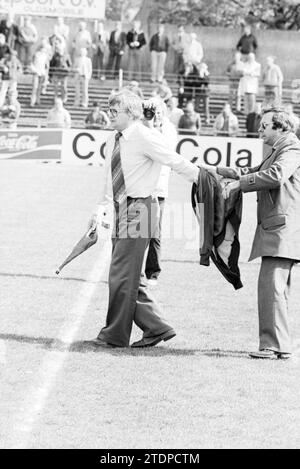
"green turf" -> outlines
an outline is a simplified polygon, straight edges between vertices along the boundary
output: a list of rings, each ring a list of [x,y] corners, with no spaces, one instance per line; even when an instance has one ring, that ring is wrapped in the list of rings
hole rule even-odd
[[[177,331],[177,336],[172,341],[149,350],[95,350],[84,342],[94,337],[104,323],[107,298],[106,275],[99,283],[72,346],[47,395],[43,408],[36,414],[31,432],[27,435],[25,417],[34,405],[35,390],[47,379],[47,365],[60,359],[66,348],[58,339],[62,327],[67,322],[80,295],[100,249],[101,242],[67,267],[59,279],[54,274],[55,269],[85,229],[90,214],[96,202],[101,170],[93,167],[69,168],[54,164],[2,161],[0,165],[1,209],[0,249],[1,315],[0,342],[1,403],[0,448],[15,447],[23,441],[30,448],[300,448],[299,354],[290,362],[249,360],[247,353],[257,347],[256,283],[259,266],[257,262],[247,264],[255,222],[255,196],[245,196],[242,232],[241,271],[245,287],[236,293],[213,266],[207,268],[199,266],[197,248],[191,248],[184,239],[165,239],[163,249],[163,270],[155,295],[164,309],[164,315]],[[299,294],[300,268],[294,271],[294,291],[291,322],[295,345],[299,346]],[[176,203],[189,201],[189,185],[173,174],[169,200]],[[133,330],[133,340],[140,337],[139,331]]]

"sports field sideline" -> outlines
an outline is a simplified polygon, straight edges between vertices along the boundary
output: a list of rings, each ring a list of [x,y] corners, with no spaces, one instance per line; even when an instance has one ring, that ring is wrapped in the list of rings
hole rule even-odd
[[[247,263],[254,231],[256,212],[255,195],[245,195],[244,200],[244,217],[241,232],[241,270],[244,288],[236,292],[221,276],[213,265],[208,268],[200,266],[197,248],[183,239],[167,239],[163,245],[163,272],[154,293],[164,309],[164,314],[177,333],[175,340],[148,350],[117,349],[113,350],[94,349],[86,341],[95,337],[105,320],[107,296],[107,268],[110,247],[108,239],[104,239],[68,266],[58,278],[54,272],[84,231],[97,200],[102,168],[88,167],[66,167],[53,163],[0,161],[1,218],[0,245],[0,290],[1,294],[0,361],[1,382],[0,395],[0,448],[11,448],[300,448],[300,352],[300,290],[295,289],[291,324],[296,352],[292,361],[256,361],[248,358],[248,352],[257,348],[256,282],[260,263]],[[170,203],[189,203],[190,187],[182,178],[172,174],[170,186]],[[300,283],[300,268],[295,268],[293,282]],[[140,337],[135,329],[132,340]]]

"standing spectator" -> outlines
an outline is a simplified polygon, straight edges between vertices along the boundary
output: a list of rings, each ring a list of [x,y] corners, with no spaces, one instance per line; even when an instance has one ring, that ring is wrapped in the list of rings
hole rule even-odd
[[[203,49],[201,44],[200,41],[198,41],[196,33],[191,33],[190,36],[190,41],[187,46],[184,56],[184,63],[191,63],[197,67],[201,62],[203,58]]]
[[[46,125],[49,128],[70,128],[71,126],[71,117],[69,112],[64,108],[63,103],[61,98],[57,97],[56,97],[54,101],[54,106],[49,112],[47,116]]]
[[[300,121],[299,117],[295,114],[293,108],[293,104],[291,103],[287,103],[284,107],[284,111],[286,112],[294,126],[293,132],[298,136],[298,135],[300,128]]]
[[[261,72],[261,66],[255,59],[255,53],[249,53],[246,61],[243,68],[243,76],[240,81],[238,93],[244,97],[244,110],[246,115],[254,111],[259,84],[259,79]]]
[[[213,127],[214,129],[215,135],[227,137],[233,137],[237,135],[239,129],[238,118],[232,113],[231,107],[229,103],[225,103],[222,112],[217,116]]]
[[[6,42],[5,35],[1,33],[0,34],[0,61],[5,58],[5,56],[9,53],[10,55],[11,50],[9,46]]]
[[[175,52],[174,65],[174,73],[178,73],[184,66],[184,57],[188,48],[189,43],[191,38],[190,39],[190,35],[186,33],[183,25],[179,25],[178,28],[177,34],[172,44],[173,48]]]
[[[19,36],[19,27],[14,21],[14,15],[11,11],[7,15],[6,19],[1,20],[0,25],[0,33],[5,35],[6,41],[6,42],[11,49],[15,49]]]
[[[246,119],[246,123],[247,137],[250,138],[258,138],[258,130],[260,126],[260,123],[262,115],[262,107],[261,103],[256,103],[254,111],[248,115]]]
[[[116,24],[116,28],[113,32],[112,30],[109,41],[109,57],[108,61],[107,68],[112,74],[115,79],[118,75],[119,71],[121,67],[122,58],[124,54],[126,45],[126,33],[122,31],[122,22],[118,21]]]
[[[1,112],[2,127],[14,130],[17,128],[17,124],[21,113],[21,106],[17,98],[19,96],[18,95],[17,91],[14,91],[8,95],[7,105],[6,103],[2,108],[1,106],[0,114]]]
[[[55,47],[53,56],[50,62],[50,78],[53,84],[54,88],[54,93],[56,97],[60,95],[64,104],[67,102],[68,92],[68,77],[72,66],[71,59],[64,47],[60,42],[57,42]]]
[[[54,35],[57,37],[62,37],[67,45],[69,38],[69,27],[66,23],[65,25],[64,19],[63,17],[59,17],[58,16],[57,21],[54,26]]]
[[[85,127],[89,129],[105,129],[109,127],[110,125],[110,121],[106,113],[102,110],[101,109],[101,104],[97,102],[94,102],[92,111],[88,114],[85,120]]]
[[[31,100],[31,107],[34,107],[36,105],[40,105],[40,100],[43,87],[46,80],[48,76],[49,68],[49,52],[44,42],[43,42],[37,50],[34,55],[31,67],[31,70],[33,74],[33,86]]]
[[[92,63],[91,59],[87,55],[87,50],[83,47],[80,52],[80,56],[75,60],[74,67],[76,71],[75,80],[75,107],[80,105],[83,107],[88,107],[89,96],[88,91],[89,82],[92,76]]]
[[[268,102],[271,97],[277,101],[276,105],[279,105],[281,101],[282,91],[283,75],[279,66],[274,63],[275,58],[272,56],[268,56],[266,59],[266,66],[263,71],[262,78],[263,83],[265,90],[265,97]]]
[[[159,224],[157,233],[155,237],[150,239],[148,251],[145,264],[145,274],[149,285],[155,286],[161,271],[161,243],[162,223],[165,201],[168,196],[169,177],[172,168],[162,165],[156,193],[157,194],[160,210]],[[167,109],[165,103],[159,98],[151,98],[148,102],[155,110],[155,114],[154,119],[144,121],[145,125],[161,133],[174,151],[176,151],[177,141],[177,132],[175,126],[170,121],[167,116]]]
[[[85,22],[81,21],[79,24],[79,28],[73,40],[72,47],[72,59],[74,63],[75,59],[81,55],[81,51],[82,49],[86,49],[88,54],[91,49],[92,45],[92,38],[90,33]]]
[[[169,47],[169,41],[168,37],[164,34],[165,28],[164,24],[159,24],[158,28],[158,32],[152,36],[151,40],[149,45],[151,53],[151,82],[153,83],[157,81],[161,83],[164,77],[164,71],[167,54]]]
[[[200,114],[195,111],[193,101],[188,101],[184,110],[184,114],[181,117],[178,124],[179,133],[183,135],[199,135],[201,130],[201,119]]]
[[[141,21],[134,21],[132,29],[128,32],[126,38],[129,49],[128,72],[128,79],[131,80],[134,76],[137,80],[141,80],[141,67],[142,49],[146,42],[145,35],[141,28]]]
[[[168,101],[167,105],[168,111],[167,110],[167,115],[170,121],[175,127],[177,130],[179,126],[178,126],[180,119],[184,113],[183,110],[178,107],[178,99],[174,96]]]
[[[241,59],[241,53],[237,50],[234,55],[234,59],[227,68],[226,73],[229,78],[229,103],[231,107],[235,106],[236,111],[241,112],[241,97],[238,93],[240,79],[241,79],[243,75],[243,71],[244,63]]]
[[[104,67],[104,56],[107,43],[107,35],[104,29],[103,22],[99,22],[97,26],[97,30],[94,34],[93,39],[93,43],[92,45],[94,53],[93,58],[93,68],[94,74],[98,79],[105,80]]]
[[[178,78],[179,88],[178,92],[179,106],[182,109],[187,101],[195,100],[196,95],[198,91],[199,71],[195,64],[190,63],[186,63],[184,69]]]
[[[24,19],[24,24],[20,28],[20,32],[18,41],[19,43],[19,57],[23,65],[25,73],[28,72],[32,61],[34,45],[37,43],[38,37],[38,33],[36,28],[32,22],[30,16],[26,16]]]
[[[236,47],[238,51],[240,51],[243,56],[246,56],[251,53],[256,53],[256,52],[258,45],[256,37],[252,34],[251,30],[251,26],[247,25],[245,25],[244,29],[244,33],[239,40]]]
[[[204,111],[206,122],[208,125],[210,122],[209,100],[210,94],[209,85],[210,81],[208,67],[206,63],[202,62],[198,67],[198,76],[195,97],[195,107],[197,111],[200,111],[200,103],[203,104]]]
[[[12,94],[16,94],[17,90],[17,85],[19,77],[22,72],[22,66],[17,56],[17,53],[14,49],[11,53],[7,52],[3,58],[0,63],[0,69],[2,72],[2,79],[0,91],[0,108],[4,105],[6,99],[7,91],[10,95]]]

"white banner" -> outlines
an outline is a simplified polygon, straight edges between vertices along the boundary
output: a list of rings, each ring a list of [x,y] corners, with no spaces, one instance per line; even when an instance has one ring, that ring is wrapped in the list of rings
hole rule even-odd
[[[177,152],[196,163],[214,166],[241,167],[252,167],[257,165],[262,161],[263,153],[263,140],[255,138],[237,138],[206,136],[185,136],[181,135],[177,147]]]
[[[206,137],[190,136],[182,136],[178,136],[177,152],[191,161],[200,164],[215,166],[241,167],[252,166],[256,166],[261,162],[263,154],[263,141],[259,139],[218,137],[210,136]],[[69,164],[76,164],[80,165],[90,163],[98,165],[102,165],[105,157],[105,143],[111,131],[91,130],[65,130],[63,134],[62,163]]]
[[[76,130],[69,129],[71,130],[64,130],[62,138],[62,163],[70,165],[88,165],[86,164],[101,165],[104,163],[106,141],[111,132],[110,131],[94,130]]]
[[[0,0],[0,12],[4,13],[9,11],[21,15],[43,16],[68,17],[76,17],[84,19],[103,19],[105,16],[105,10],[106,0]]]

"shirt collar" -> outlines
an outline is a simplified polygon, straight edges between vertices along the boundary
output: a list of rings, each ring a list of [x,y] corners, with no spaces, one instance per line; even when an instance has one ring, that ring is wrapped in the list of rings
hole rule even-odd
[[[135,121],[132,123],[125,129],[121,132],[122,134],[122,136],[125,140],[129,140],[131,135],[136,128],[139,122]]]

